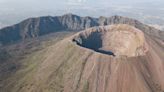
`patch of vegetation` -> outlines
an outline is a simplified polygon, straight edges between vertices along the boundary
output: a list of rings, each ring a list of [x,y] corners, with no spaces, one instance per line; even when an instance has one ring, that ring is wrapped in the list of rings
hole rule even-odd
[[[89,92],[89,83],[90,82],[86,81],[83,88],[82,92]]]
[[[68,33],[70,32],[65,33],[61,32],[63,33],[56,33],[52,35],[43,36],[35,39],[30,39],[23,42],[9,45],[2,46],[0,49],[0,62],[1,67],[0,68],[0,90],[3,92],[23,92],[20,90],[25,90],[25,88],[31,88],[31,86],[36,87],[36,85],[34,86],[30,84],[33,84],[34,77],[33,77],[37,70],[38,65],[44,60],[44,54],[48,47],[55,44],[59,41],[68,36],[72,35],[74,33]],[[5,62],[3,63],[1,63],[1,62]],[[2,88],[1,86],[2,83]],[[1,81],[2,80],[4,81]]]
[[[4,48],[3,50],[0,50],[0,62],[3,62],[8,60],[11,56],[8,52],[8,50],[7,52]]]

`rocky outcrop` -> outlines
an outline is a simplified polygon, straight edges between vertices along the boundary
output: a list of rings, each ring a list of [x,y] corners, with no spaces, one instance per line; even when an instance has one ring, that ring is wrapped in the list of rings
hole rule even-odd
[[[118,16],[113,16],[108,18],[106,17],[95,18],[89,17],[82,17],[75,15],[71,14],[67,14],[62,16],[57,16],[53,17],[49,16],[44,17],[32,18],[25,20],[18,24],[4,28],[0,30],[0,44],[5,44],[18,41],[21,40],[23,40],[27,38],[32,38],[44,35],[50,33],[59,31],[63,30],[76,31],[83,30],[91,27],[98,26],[108,25],[115,24],[128,24],[133,26],[141,30],[145,33],[164,39],[164,33],[152,27],[150,27],[136,20],[124,17]]]

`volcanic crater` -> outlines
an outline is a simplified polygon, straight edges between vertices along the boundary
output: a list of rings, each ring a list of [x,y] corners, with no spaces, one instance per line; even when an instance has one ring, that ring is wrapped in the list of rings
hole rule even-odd
[[[145,55],[145,54],[148,50],[148,46],[146,44],[145,40],[144,33],[138,29],[135,28],[131,26],[124,24],[119,24],[115,25],[105,26],[91,28],[81,32],[75,35],[72,40],[74,42],[78,45],[85,48],[93,50],[96,52],[109,55],[116,56],[122,56],[133,57]]]

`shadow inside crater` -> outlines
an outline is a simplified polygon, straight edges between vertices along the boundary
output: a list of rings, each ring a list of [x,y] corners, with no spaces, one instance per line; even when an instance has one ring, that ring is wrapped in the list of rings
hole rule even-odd
[[[105,54],[115,56],[113,57],[117,56],[112,52],[110,51],[101,50],[94,50],[97,52]]]
[[[115,56],[115,55],[112,51],[108,51],[100,49],[101,48],[102,48],[103,41],[102,38],[102,34],[99,32],[94,32],[92,33],[88,36],[87,37],[81,34],[80,33],[79,37],[75,37],[72,41],[76,43],[78,45],[82,47],[83,47],[94,50],[94,51],[104,54]]]

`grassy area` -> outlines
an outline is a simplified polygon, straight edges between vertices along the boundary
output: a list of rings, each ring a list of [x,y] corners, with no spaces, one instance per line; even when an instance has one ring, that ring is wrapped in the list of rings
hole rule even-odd
[[[5,61],[2,63],[0,63],[0,92],[17,92],[25,87],[27,88],[29,85],[29,87],[33,85],[33,84],[28,83],[32,81],[29,80],[33,80],[33,73],[34,75],[36,71],[38,66],[44,59],[44,55],[48,47],[55,44],[59,41],[75,33],[67,32],[61,32],[59,33],[53,34],[42,37],[35,39],[27,40],[26,42],[20,43],[15,44],[1,48],[4,50],[0,50],[0,61]],[[11,67],[16,67],[12,69],[8,69]],[[10,90],[13,89],[15,90]]]

